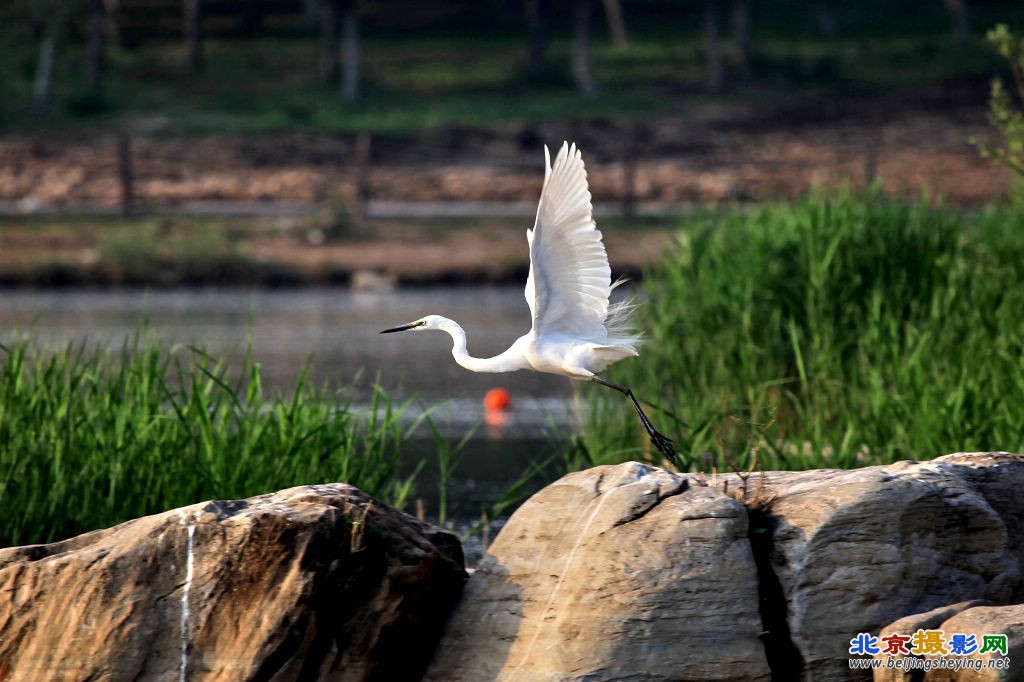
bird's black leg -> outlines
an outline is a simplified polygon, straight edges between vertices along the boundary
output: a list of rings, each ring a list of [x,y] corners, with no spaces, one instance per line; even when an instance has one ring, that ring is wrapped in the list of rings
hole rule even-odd
[[[603,379],[595,375],[591,379],[600,384],[616,390],[627,396],[631,401],[651,441],[655,446],[673,465],[677,465],[676,457],[672,443],[672,440],[659,433],[654,427],[640,405],[632,391],[628,388]]]

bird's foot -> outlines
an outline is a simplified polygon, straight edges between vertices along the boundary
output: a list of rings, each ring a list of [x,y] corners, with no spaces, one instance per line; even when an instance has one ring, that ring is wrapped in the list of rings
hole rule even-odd
[[[649,433],[650,440],[662,455],[670,461],[674,467],[678,465],[675,452],[673,446],[673,441],[657,431],[652,429]]]

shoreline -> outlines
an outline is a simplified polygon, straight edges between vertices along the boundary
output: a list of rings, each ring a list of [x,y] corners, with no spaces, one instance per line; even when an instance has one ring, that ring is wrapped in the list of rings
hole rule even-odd
[[[293,287],[346,286],[359,291],[386,290],[401,286],[520,285],[525,281],[530,263],[525,231],[533,219],[516,208],[509,216],[472,219],[463,214],[453,218],[359,219],[322,210],[298,216],[260,215],[194,215],[155,213],[126,217],[101,214],[67,216],[62,214],[0,217],[0,288],[98,288]],[[635,279],[673,243],[678,220],[674,215],[630,219],[598,216],[616,275]]]

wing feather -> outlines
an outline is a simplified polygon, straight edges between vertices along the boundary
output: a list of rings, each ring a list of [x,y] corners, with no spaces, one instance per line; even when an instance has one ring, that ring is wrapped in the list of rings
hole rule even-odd
[[[533,319],[533,329],[538,333],[566,333],[597,342],[604,342],[608,336],[605,323],[609,310],[609,296],[612,288],[610,267],[601,234],[592,218],[592,207],[584,163],[577,148],[564,142],[553,164],[545,146],[545,178],[534,228],[528,231],[531,265],[525,292]]]

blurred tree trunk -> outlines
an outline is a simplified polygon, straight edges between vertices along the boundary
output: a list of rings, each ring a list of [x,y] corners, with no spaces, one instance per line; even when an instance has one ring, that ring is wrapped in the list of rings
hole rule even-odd
[[[597,90],[591,69],[590,46],[590,0],[575,0],[573,16],[572,72],[578,89],[585,97],[591,97],[595,95]]]
[[[345,101],[352,102],[358,98],[361,84],[361,67],[362,57],[357,0],[324,0],[324,11],[321,23],[321,75],[328,84],[334,85],[341,81],[340,95]]]
[[[617,48],[624,49],[629,47],[629,39],[622,11],[620,0],[603,0],[605,14],[613,44]]]
[[[752,76],[749,61],[750,27],[749,0],[735,0],[733,5],[732,20],[732,27],[735,61],[741,78],[749,80]]]
[[[830,38],[836,36],[838,29],[838,24],[835,13],[835,8],[836,0],[819,0],[814,4],[818,27],[825,36]]]
[[[100,93],[102,82],[102,74],[105,67],[105,39],[104,34],[105,30],[106,14],[104,0],[89,0],[90,10],[85,80],[88,91],[94,94]]]
[[[532,77],[538,77],[544,74],[548,69],[547,54],[547,41],[548,7],[547,0],[524,0],[524,13],[528,34],[527,74]]]
[[[713,92],[719,91],[723,83],[723,69],[719,31],[721,8],[721,0],[705,0],[705,8],[703,21],[705,38],[706,66],[706,87]]]
[[[202,0],[184,0],[184,30],[186,45],[188,65],[193,74],[198,74],[203,70],[204,62],[203,58],[201,25],[202,17]]]
[[[342,98],[347,102],[353,102],[358,99],[360,88],[362,53],[360,40],[359,19],[355,0],[342,0],[342,33],[343,39],[342,46],[344,67],[341,90]]]
[[[122,45],[122,41],[119,18],[120,18],[120,0],[102,0],[104,7],[104,34],[109,42],[115,45]]]
[[[968,0],[942,0],[953,16],[953,25],[954,37],[957,43],[962,45],[967,43],[970,39],[970,25],[968,13]]]
[[[239,18],[238,29],[239,33],[244,36],[255,36],[262,30],[263,18],[263,5],[262,0],[244,0],[241,13]]]
[[[122,131],[118,136],[117,140],[119,175],[121,191],[121,204],[122,214],[126,216],[133,214],[135,206],[134,185],[135,176],[132,160],[132,138],[128,132]]]
[[[339,48],[341,20],[341,16],[339,0],[322,0],[321,32],[320,67],[321,76],[327,84],[333,85],[337,83],[340,77],[341,69],[339,55]]]
[[[45,117],[51,113],[53,105],[54,77],[60,27],[59,11],[54,11],[38,20],[39,46],[38,58],[32,92],[32,98],[29,108],[29,113]]]
[[[310,35],[315,35],[318,30],[320,21],[319,0],[303,0],[302,11],[302,17],[301,22],[303,31]]]

